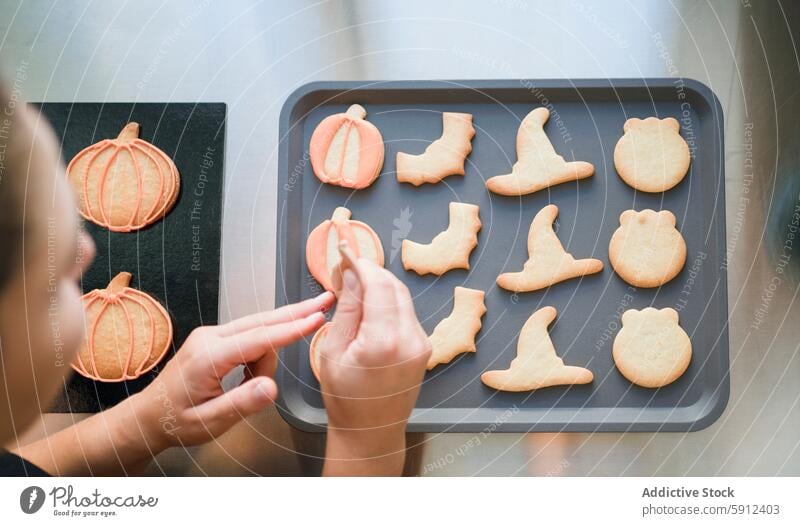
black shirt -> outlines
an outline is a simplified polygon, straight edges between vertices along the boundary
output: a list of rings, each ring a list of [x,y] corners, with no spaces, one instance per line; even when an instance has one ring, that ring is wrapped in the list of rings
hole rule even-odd
[[[50,475],[32,463],[19,456],[12,453],[0,450],[0,476],[7,477],[20,477],[24,476],[33,477],[45,477]]]

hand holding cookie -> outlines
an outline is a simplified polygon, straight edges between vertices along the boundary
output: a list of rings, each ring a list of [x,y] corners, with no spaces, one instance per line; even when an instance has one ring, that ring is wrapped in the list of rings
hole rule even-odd
[[[277,394],[277,387],[272,377],[275,370],[277,352],[283,347],[313,333],[325,321],[322,312],[333,304],[333,294],[326,292],[314,298],[278,309],[241,318],[223,325],[202,327],[193,331],[184,344],[151,385],[130,399],[138,405],[134,413],[150,447],[155,451],[172,446],[184,446],[203,443],[223,433],[240,420],[272,404]],[[221,385],[222,378],[235,368],[250,363],[242,384],[226,392]]]
[[[343,285],[334,317],[320,350],[320,377],[321,389],[328,414],[328,446],[326,473],[330,474],[346,472],[346,464],[338,464],[336,459],[387,460],[376,472],[397,471],[402,464],[406,423],[415,404],[431,350],[425,332],[418,322],[409,290],[388,271],[361,257],[343,272]]]

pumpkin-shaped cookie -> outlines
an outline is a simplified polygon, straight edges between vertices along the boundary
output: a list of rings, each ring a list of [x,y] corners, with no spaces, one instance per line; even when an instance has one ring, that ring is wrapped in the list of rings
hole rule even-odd
[[[152,297],[138,290],[129,287],[131,274],[123,271],[111,281],[106,289],[96,289],[83,296],[87,332],[86,337],[72,366],[81,375],[94,380],[106,382],[116,382],[134,379],[149,371],[164,357],[172,342],[172,323],[166,310]]]
[[[347,112],[328,116],[315,129],[310,140],[309,155],[314,173],[323,182],[348,188],[357,189],[368,187],[378,177],[384,161],[384,146],[382,137],[378,129],[371,123],[365,120],[366,111],[361,105],[351,105]]]
[[[687,369],[691,361],[692,347],[689,336],[679,325],[679,316],[676,310],[669,308],[657,309],[650,307],[641,310],[631,309],[624,312],[621,319],[622,326],[613,343],[613,358],[617,367],[624,377],[636,385],[649,388],[663,387],[678,379]]]
[[[132,122],[127,124],[115,139],[105,139],[84,149],[72,159],[67,168],[67,177],[78,197],[79,211],[85,219],[116,232],[130,232],[143,228],[164,217],[177,201],[180,185],[180,178],[175,164],[161,149],[139,138],[139,123]]]
[[[680,135],[680,126],[677,120],[673,118],[659,119],[655,117],[649,117],[644,120],[636,118],[627,119],[623,127],[624,135],[619,139],[614,152],[615,167],[621,178],[630,186],[640,191],[654,193],[663,192],[676,186],[686,175],[690,162],[690,151],[687,143]]]
[[[317,380],[320,381],[320,374],[322,362],[321,355],[321,350],[328,333],[333,322],[327,322],[321,327],[316,332],[312,339],[309,350],[309,359],[312,372]]]
[[[616,273],[626,282],[635,286],[648,288],[661,286],[677,276],[686,263],[687,247],[682,235],[676,228],[676,219],[672,212],[664,210],[658,212],[648,209],[639,212],[632,210],[625,210],[620,217],[620,227],[613,233],[609,246],[609,260]]]
[[[351,220],[351,211],[344,207],[337,207],[334,212],[331,219],[324,221],[312,230],[308,237],[306,247],[306,257],[307,265],[311,274],[326,290],[334,291],[332,273],[339,262],[341,258],[339,251],[339,241],[344,239],[354,256],[368,259],[383,267],[384,263],[384,254],[382,245],[376,233],[366,224],[359,221]]]

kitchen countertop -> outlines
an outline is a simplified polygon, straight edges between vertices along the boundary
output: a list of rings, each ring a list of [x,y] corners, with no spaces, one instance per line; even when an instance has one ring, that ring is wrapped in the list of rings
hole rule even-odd
[[[800,61],[795,45],[800,43],[799,4],[716,1],[624,2],[494,0],[478,2],[380,1],[332,2],[112,2],[20,0],[5,7],[0,26],[0,67],[6,79],[16,80],[29,101],[226,101],[228,116],[220,312],[221,321],[273,307],[278,115],[286,96],[298,86],[316,80],[471,78],[693,77],[713,88],[724,109],[730,329],[731,397],[723,416],[707,429],[693,433],[429,434],[418,438],[418,471],[429,475],[800,475],[800,278],[800,251],[785,252],[787,224],[800,199],[799,169]],[[175,475],[296,474],[312,472],[316,465],[293,451],[318,452],[316,441],[292,432],[273,409],[249,419],[215,442],[200,447],[163,452],[150,467],[150,473]],[[84,416],[47,414],[24,441],[61,428]]]

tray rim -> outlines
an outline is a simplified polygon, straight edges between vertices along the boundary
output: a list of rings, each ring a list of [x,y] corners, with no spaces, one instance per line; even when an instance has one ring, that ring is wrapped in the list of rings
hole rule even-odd
[[[415,407],[407,426],[407,432],[444,433],[486,433],[490,427],[492,433],[559,432],[690,432],[702,430],[713,424],[725,411],[730,397],[729,328],[730,315],[728,297],[726,251],[727,247],[724,142],[724,113],[719,99],[710,87],[698,80],[688,77],[650,77],[640,78],[624,77],[620,78],[475,79],[373,80],[323,80],[306,83],[298,87],[287,96],[279,114],[279,155],[277,185],[278,196],[289,182],[288,135],[292,126],[291,117],[295,107],[307,96],[319,91],[333,91],[344,92],[365,89],[371,90],[512,89],[526,88],[524,82],[529,82],[542,89],[568,88],[575,89],[614,89],[663,88],[682,82],[685,90],[692,92],[704,100],[713,116],[716,165],[715,173],[721,198],[716,200],[713,214],[716,224],[713,232],[721,244],[721,264],[718,270],[720,284],[717,301],[726,318],[717,340],[724,373],[720,384],[713,393],[688,407],[693,407],[707,398],[714,401],[709,407],[708,401],[700,418],[666,421],[639,417],[633,422],[610,422],[584,421],[584,416],[598,410],[608,413],[606,408],[583,409],[578,414],[571,409],[563,409],[574,415],[570,423],[537,422],[512,416],[497,424],[497,418],[483,420],[445,423],[440,419],[421,417]],[[302,432],[326,433],[326,410],[307,406],[302,408],[313,414],[305,417],[289,409],[283,387],[287,366],[279,359],[276,379],[280,388],[276,404],[277,411],[286,422]],[[285,260],[288,256],[282,248],[287,235],[286,222],[281,220],[282,211],[279,200],[275,218],[279,221],[276,239],[275,309],[287,304],[284,272],[288,265]],[[502,408],[477,408],[474,413],[488,412],[495,416]],[[667,409],[672,411],[676,408],[650,408],[648,415]],[[519,410],[516,415],[534,414],[536,410],[525,411]],[[440,411],[464,411],[460,408],[440,408]],[[322,418],[312,420],[312,415],[321,415]],[[626,407],[611,410],[630,410]]]

